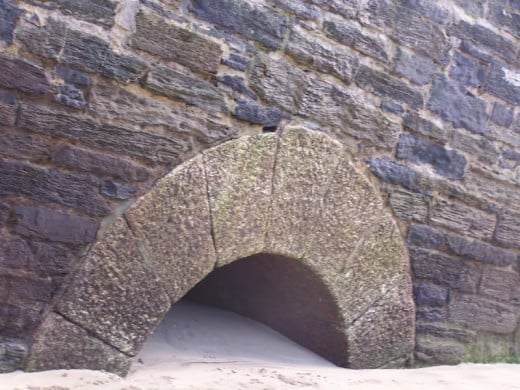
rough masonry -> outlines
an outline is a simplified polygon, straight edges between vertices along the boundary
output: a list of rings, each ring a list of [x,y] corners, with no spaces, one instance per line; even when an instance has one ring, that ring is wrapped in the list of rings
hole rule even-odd
[[[520,354],[520,5],[517,0],[446,0],[435,2],[420,0],[319,1],[315,0],[89,0],[81,1],[0,0],[0,371],[23,368],[42,321],[75,272],[85,264],[85,256],[116,218],[176,166],[228,141],[250,135],[273,132],[288,123],[323,132],[338,140],[353,157],[353,164],[370,176],[395,216],[410,255],[416,310],[415,362],[421,364],[517,359]],[[224,263],[235,255],[224,248],[219,258]]]

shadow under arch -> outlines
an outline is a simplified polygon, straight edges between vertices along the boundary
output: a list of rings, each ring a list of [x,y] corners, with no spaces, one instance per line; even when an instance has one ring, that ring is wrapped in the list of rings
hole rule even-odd
[[[415,335],[415,316],[409,262],[402,238],[389,212],[384,206],[376,189],[353,163],[341,144],[324,134],[299,127],[287,127],[279,132],[243,137],[208,150],[179,166],[160,180],[151,191],[140,199],[113,222],[90,250],[66,289],[55,298],[52,309],[35,332],[26,365],[27,370],[67,368],[91,368],[127,374],[132,357],[137,354],[146,339],[173,304],[215,269],[254,255],[270,254],[300,262],[323,288],[320,292],[326,300],[321,307],[334,323],[323,322],[338,331],[323,345],[312,348],[340,365],[353,368],[372,368],[403,364],[413,351]],[[295,329],[284,333],[294,339],[302,338]]]

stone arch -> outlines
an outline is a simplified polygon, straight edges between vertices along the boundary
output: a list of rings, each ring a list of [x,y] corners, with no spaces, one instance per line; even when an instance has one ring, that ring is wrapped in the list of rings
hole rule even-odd
[[[344,357],[330,357],[338,364],[354,368],[371,368],[402,364],[413,351],[415,316],[408,257],[398,229],[369,180],[354,165],[340,143],[321,133],[293,126],[278,132],[239,138],[209,150],[176,168],[160,180],[148,194],[141,198],[112,223],[90,251],[64,291],[56,297],[53,307],[35,334],[26,369],[33,370],[60,368],[87,368],[108,370],[124,375],[145,340],[172,305],[214,269],[254,255],[265,254],[284,257],[299,262],[319,280],[336,312],[334,326],[337,330],[338,343],[345,346]]]

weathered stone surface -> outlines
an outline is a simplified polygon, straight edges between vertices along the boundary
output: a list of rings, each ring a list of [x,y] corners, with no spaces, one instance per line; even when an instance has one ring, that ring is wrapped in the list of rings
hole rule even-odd
[[[136,193],[137,189],[135,186],[125,184],[112,180],[103,180],[101,184],[100,191],[103,195],[107,196],[107,197],[116,199],[123,200],[129,199]]]
[[[434,63],[430,58],[423,56],[409,53],[401,49],[398,49],[394,67],[394,71],[399,75],[406,78],[416,84],[421,85],[428,84],[437,70],[437,69]]]
[[[509,62],[514,63],[517,59],[518,49],[514,42],[508,40],[496,34],[489,29],[480,25],[473,25],[461,20],[458,24],[453,25],[448,31],[459,38],[464,40],[468,40],[472,43],[477,45]]]
[[[455,3],[460,7],[467,13],[475,17],[482,17],[484,12],[484,8],[485,0],[455,0]]]
[[[381,103],[381,108],[386,111],[397,115],[401,116],[405,113],[405,109],[401,105],[396,103],[392,100],[388,99],[383,99]]]
[[[250,59],[246,57],[244,57],[234,53],[230,53],[229,57],[223,59],[222,62],[224,65],[228,66],[233,69],[240,71],[245,71],[247,68],[250,61]]]
[[[4,337],[0,337],[0,371],[1,373],[14,371],[18,369],[22,369],[25,358],[27,354],[27,344],[23,341],[19,339],[10,338]]]
[[[13,31],[15,27],[18,20],[23,13],[23,11],[15,6],[15,4],[10,0],[0,0],[0,40],[4,41],[7,45],[11,45],[13,42]]]
[[[460,326],[450,323],[445,322],[429,323],[419,322],[417,325],[417,334],[427,334],[458,341],[465,343],[475,340],[476,332]]]
[[[68,214],[47,208],[28,206],[18,206],[13,209],[16,216],[16,223],[14,227],[15,232],[27,236],[74,244],[82,244],[94,242],[96,238],[97,231],[99,227],[98,221],[94,219]]]
[[[480,293],[489,297],[495,298],[501,301],[518,305],[520,304],[520,273],[494,268],[486,268],[483,272],[482,282],[479,289]]]
[[[13,304],[18,304],[22,306],[29,306],[33,308],[42,308],[42,304],[48,303],[51,297],[53,292],[51,279],[47,277],[30,276],[22,275],[16,275],[2,272],[0,275],[0,302],[9,302]]]
[[[63,145],[53,153],[52,160],[55,164],[70,168],[76,169],[80,171],[91,172],[100,175],[109,175],[127,181],[143,181],[147,179],[149,175],[148,169],[136,163],[132,163],[119,157],[115,157],[97,152],[83,149],[70,145]]]
[[[477,286],[481,276],[481,272],[477,266],[469,262],[460,260],[441,254],[417,248],[410,248],[410,253],[412,265],[412,269],[416,278],[426,280],[464,292],[476,292]]]
[[[418,114],[411,112],[404,117],[403,123],[403,127],[407,130],[414,132],[419,133],[426,136],[438,139],[442,141],[447,141],[448,137],[448,130],[443,127],[440,127],[430,121],[420,117]]]
[[[33,303],[28,305],[20,304],[12,304],[0,303],[0,331],[3,336],[10,338],[25,337],[33,331],[38,324],[41,313],[41,304],[39,305]]]
[[[472,236],[484,238],[490,238],[493,234],[497,218],[493,215],[461,204],[446,202],[448,201],[438,200],[431,209],[430,216],[432,222],[441,226],[451,229],[467,233]]]
[[[2,128],[2,137],[0,137],[0,154],[7,158],[20,159],[32,161],[46,161],[49,159],[52,146],[51,143],[35,134],[27,134],[16,129],[12,129]]]
[[[222,53],[220,45],[204,36],[184,27],[178,26],[172,23],[167,19],[147,10],[142,7],[136,17],[136,25],[137,29],[131,40],[132,46],[159,56],[165,59],[174,61],[196,72],[209,73],[216,73]]]
[[[323,28],[326,34],[331,38],[344,45],[354,48],[362,53],[375,58],[386,63],[389,58],[388,50],[384,42],[376,36],[371,36],[361,30],[354,24],[350,23],[343,19],[335,17],[333,18],[329,17],[323,21]]]
[[[380,179],[385,182],[398,185],[413,191],[422,192],[418,186],[418,175],[416,171],[406,166],[396,163],[396,162],[385,157],[374,158],[369,161],[371,171]]]
[[[414,288],[415,301],[417,305],[424,305],[432,307],[443,307],[447,304],[448,300],[449,291],[447,287],[441,286],[428,282],[420,281]]]
[[[53,1],[43,0],[28,0],[28,2],[46,8],[57,9],[61,12],[67,15],[72,15],[78,18],[107,27],[112,27],[118,1],[116,0],[85,0],[80,2],[72,0],[57,0]]]
[[[295,2],[291,0],[269,0],[268,3],[272,3],[278,6],[287,11],[296,15],[301,18],[314,19],[320,14],[320,10],[316,6],[307,4],[300,2]]]
[[[62,172],[55,169],[38,168],[30,165],[18,162],[0,162],[0,194],[5,195],[26,196],[34,200],[46,203],[57,203],[95,215],[106,215],[109,211],[109,207],[105,199],[97,193],[98,182],[88,175],[81,175]]]
[[[42,106],[22,106],[20,117],[19,126],[30,131],[59,138],[64,137],[98,149],[119,153],[122,147],[122,140],[125,140],[124,145],[125,153],[130,156],[141,158],[153,162],[171,163],[177,161],[181,153],[188,148],[183,139],[174,134],[162,135],[152,134],[136,130],[132,130],[112,125],[105,125],[96,123],[90,118],[78,115],[74,115],[69,112],[56,110]]]
[[[280,48],[284,37],[290,22],[288,18],[274,8],[254,3],[250,3],[239,0],[192,0],[191,7],[196,16],[202,19],[218,25],[228,30],[242,35],[249,39],[256,40],[269,48],[276,49]]]
[[[486,91],[512,104],[516,105],[520,104],[520,73],[516,70],[510,69],[498,64],[492,64],[489,69],[487,80],[485,86]]]
[[[506,127],[510,127],[513,123],[514,117],[514,112],[506,106],[501,103],[495,102],[493,108],[492,114],[490,119],[494,123],[500,126]]]
[[[19,269],[30,268],[28,267],[33,261],[33,255],[29,246],[25,240],[18,238],[5,235],[5,236],[0,237],[0,267],[10,269]]]
[[[245,95],[254,100],[257,100],[256,94],[249,89],[246,85],[244,78],[240,76],[228,74],[224,74],[216,76],[216,80],[220,83],[227,86],[236,92],[242,95]]]
[[[87,103],[84,96],[82,91],[74,86],[69,84],[64,84],[57,86],[54,90],[54,100],[57,102],[67,106],[79,109],[85,107]]]
[[[46,76],[43,68],[27,61],[22,59],[8,57],[4,55],[0,55],[0,67],[2,71],[0,74],[0,86],[8,88],[16,89],[29,94],[39,95],[44,94],[49,90],[50,84]]]
[[[277,108],[262,106],[254,102],[246,100],[238,100],[236,105],[234,114],[237,118],[245,121],[270,127],[277,127],[283,117],[283,113]]]
[[[397,158],[406,160],[417,163],[425,163],[430,164],[434,168],[435,172],[450,179],[461,179],[464,175],[466,163],[466,158],[461,154],[454,150],[450,150],[438,144],[425,139],[422,139],[410,134],[405,133],[400,136],[397,152]]]
[[[162,286],[155,276],[147,255],[138,248],[139,244],[133,236],[123,218],[115,220],[104,235],[89,252],[88,256],[65,291],[56,301],[55,308],[59,313],[121,351],[131,356],[137,353],[147,337],[165,313],[169,310],[171,303]]]
[[[278,142],[278,149],[273,179],[273,189],[266,241],[266,250],[270,253],[275,253],[297,258],[302,257],[307,247],[307,233],[310,225],[315,224],[319,218],[319,210],[331,176],[335,171],[344,150],[339,143],[326,135],[301,128],[294,127],[284,129]],[[311,160],[315,163],[302,165],[302,161]]]
[[[377,95],[394,99],[402,102],[408,104],[413,107],[422,107],[423,103],[423,99],[421,93],[413,89],[400,80],[383,73],[374,70],[368,67],[363,65],[356,74],[355,79],[356,83],[362,88]]]
[[[2,226],[7,221],[10,211],[10,209],[8,205],[1,201],[0,202],[0,226]]]
[[[329,73],[335,75],[347,83],[351,82],[354,74],[358,66],[358,61],[355,55],[344,47],[332,44],[326,40],[303,29],[295,26],[291,32],[289,40],[286,49],[287,53],[297,61],[317,70],[321,72]]]
[[[65,246],[55,243],[48,243],[35,240],[29,243],[33,256],[29,269],[33,269],[41,275],[56,276],[61,276],[66,275],[70,272],[77,261],[77,252],[76,252]]]
[[[171,98],[176,99],[201,108],[220,111],[226,111],[226,107],[223,95],[221,91],[206,81],[192,77],[166,67],[160,66],[151,70],[146,77],[145,86],[152,91]]]
[[[452,131],[452,138],[450,142],[450,146],[455,149],[465,152],[467,156],[470,156],[483,163],[492,165],[499,157],[499,152],[498,145],[494,142],[488,139],[475,134],[470,134],[464,129]]]
[[[441,232],[427,225],[422,225],[414,224],[409,227],[407,238],[408,245],[423,247],[424,248],[436,249],[440,247],[444,244],[444,233]]]
[[[217,265],[221,266],[244,257],[263,252],[268,226],[268,215],[271,198],[272,183],[277,140],[275,134],[266,134],[241,139],[223,144],[204,153],[213,233],[217,255]]]
[[[9,126],[14,126],[16,121],[16,115],[18,106],[15,96],[4,92],[0,92],[0,125]]]
[[[203,159],[199,156],[183,164],[161,179],[147,195],[137,201],[125,214],[130,226],[147,258],[154,266],[157,275],[162,281],[172,301],[175,302],[214,268],[216,263],[216,255],[211,230],[212,229]]]
[[[516,261],[516,255],[501,248],[496,247],[479,240],[470,240],[462,236],[451,234],[447,234],[446,239],[449,249],[458,255],[467,257],[481,262],[498,266],[506,266],[514,264]]]
[[[61,78],[66,82],[74,85],[82,87],[89,87],[91,83],[90,76],[87,74],[61,65],[57,65],[55,69],[56,75]]]
[[[431,365],[438,364],[458,364],[463,360],[464,354],[464,346],[462,343],[452,340],[447,340],[441,337],[436,337],[432,335],[418,335],[416,341],[416,359],[421,362]]]
[[[431,97],[427,105],[429,110],[438,115],[443,119],[451,123],[456,127],[462,127],[478,134],[483,134],[486,130],[486,122],[487,118],[485,102],[467,93],[457,85],[441,76],[434,79]]]
[[[264,55],[259,55],[255,57],[249,76],[252,89],[262,98],[271,103],[276,104],[289,112],[295,112],[300,105],[307,83],[306,76],[303,71],[291,65],[288,61],[281,59],[274,59]]]
[[[449,308],[449,320],[474,330],[502,334],[507,334],[515,331],[517,323],[518,309],[506,304],[496,302],[483,298],[475,296],[457,296],[452,298]]]
[[[447,319],[447,307],[438,308],[434,308],[427,306],[416,306],[416,315],[417,321],[427,322],[431,322],[446,321]]]
[[[520,248],[520,214],[516,214],[512,212],[506,212],[501,214],[498,220],[497,228],[495,233],[495,237],[497,241],[504,245],[513,247]]]
[[[508,31],[515,37],[520,38],[520,31],[519,27],[520,17],[519,9],[517,0],[509,0],[505,2],[501,0],[488,0],[488,11],[486,16],[488,20],[495,24],[499,28]]]
[[[469,57],[456,52],[454,58],[454,62],[450,69],[450,78],[459,82],[464,85],[475,87],[483,86],[486,78],[486,67],[478,63]]]
[[[390,205],[396,216],[402,219],[420,222],[425,222],[429,212],[429,198],[420,194],[410,193],[401,191],[391,192],[389,199]]]
[[[131,362],[130,358],[91,335],[85,330],[77,325],[70,322],[56,313],[50,313],[36,332],[26,367],[27,371],[36,371],[52,369],[87,369],[111,371],[121,375],[126,375],[130,367]]]

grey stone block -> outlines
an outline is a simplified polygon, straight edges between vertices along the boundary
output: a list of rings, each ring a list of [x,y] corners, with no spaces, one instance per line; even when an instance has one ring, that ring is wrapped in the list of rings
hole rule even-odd
[[[430,137],[438,139],[443,142],[447,141],[449,137],[447,129],[443,127],[439,127],[430,121],[420,117],[417,113],[411,112],[404,117],[403,124],[404,129],[417,133]]]
[[[100,191],[102,194],[110,198],[122,200],[130,199],[136,193],[137,189],[135,186],[129,185],[113,180],[103,180],[101,184]]]
[[[16,89],[29,94],[40,95],[45,94],[50,88],[50,84],[43,68],[39,66],[22,59],[16,58],[11,58],[4,55],[0,55],[0,67],[2,71],[0,74],[0,86],[8,88]]]
[[[480,64],[469,57],[457,52],[454,54],[454,61],[450,69],[450,78],[459,82],[464,85],[475,87],[483,86],[486,78],[486,67]]]
[[[13,2],[9,0],[0,0],[0,40],[3,40],[7,45],[11,45],[13,42],[13,32],[18,21],[23,12],[22,10],[15,6]]]
[[[27,354],[28,350],[27,344],[23,340],[19,339],[4,337],[0,337],[0,373],[11,372],[23,368],[23,364]],[[0,6],[2,5],[0,2]]]
[[[500,215],[495,233],[495,237],[498,242],[509,247],[513,247],[520,248],[520,215],[512,212],[505,212]]]
[[[512,303],[520,306],[520,273],[494,268],[486,268],[483,272],[482,282],[481,282],[479,291],[483,295],[494,298],[506,303]]]
[[[84,96],[82,91],[74,86],[69,84],[64,84],[57,86],[54,90],[54,100],[57,102],[67,106],[79,109],[84,108],[87,104]]]
[[[371,171],[380,179],[385,182],[398,185],[410,190],[418,192],[422,192],[418,185],[418,174],[412,169],[396,162],[385,157],[374,158],[369,161]]]
[[[513,253],[498,247],[493,246],[480,240],[473,240],[454,234],[447,234],[446,239],[449,249],[458,255],[486,263],[498,266],[506,266],[514,264],[516,260],[516,255]]]
[[[510,127],[513,123],[514,117],[514,111],[510,109],[506,106],[498,102],[495,102],[493,108],[492,114],[490,119],[494,123],[500,126],[506,127]]]
[[[389,199],[390,205],[396,216],[403,219],[421,222],[425,222],[429,212],[429,198],[419,194],[400,191],[391,192]]]
[[[17,101],[15,96],[5,92],[0,92],[0,125],[8,126],[10,127],[15,125],[18,106]]]
[[[514,105],[520,104],[520,84],[518,81],[520,74],[517,70],[510,69],[498,64],[492,64],[490,67],[489,72],[485,86],[486,91]]]
[[[280,110],[274,107],[268,107],[262,106],[254,102],[246,100],[238,100],[236,104],[234,115],[239,119],[253,123],[263,125],[269,127],[277,127],[284,116]]]
[[[91,82],[89,74],[60,65],[55,66],[55,72],[57,76],[61,78],[66,82],[81,87],[86,87],[90,86]]]
[[[449,293],[449,289],[447,287],[435,285],[435,284],[424,281],[420,281],[414,288],[414,292],[415,300],[416,304],[420,306],[439,307],[443,307],[447,305]]]
[[[416,84],[421,85],[428,84],[431,80],[433,75],[437,70],[437,68],[433,61],[428,57],[410,53],[398,48],[394,66],[394,71],[399,75],[411,81]]]
[[[445,243],[444,234],[438,230],[427,225],[422,225],[414,224],[409,227],[407,238],[407,241],[409,245],[422,247],[425,248],[435,249],[440,248]]]

